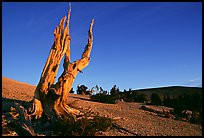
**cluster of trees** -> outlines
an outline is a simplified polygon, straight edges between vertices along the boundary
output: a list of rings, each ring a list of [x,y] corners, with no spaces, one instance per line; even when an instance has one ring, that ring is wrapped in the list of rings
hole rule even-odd
[[[124,90],[123,92],[118,89],[120,88],[115,86],[117,85],[115,85],[111,88],[110,93],[106,91],[103,91],[101,92],[91,96],[92,99],[99,102],[108,103],[116,103],[117,100],[122,100],[128,102],[143,102],[147,100],[146,96],[145,94],[141,94],[130,91],[132,90],[130,88],[129,91]]]
[[[97,85],[94,87],[93,86],[90,90],[87,86],[83,85],[78,85],[77,88],[76,92],[78,93],[76,94],[87,95],[91,95],[94,93],[92,92],[103,93],[107,94],[107,91],[103,91],[102,87],[99,88]],[[74,92],[73,88],[72,88],[69,93],[74,93]]]
[[[174,110],[173,114],[178,117],[182,117],[187,119],[189,116],[183,111],[190,111],[190,117],[189,121],[193,123],[201,123],[202,121],[202,95],[199,95],[201,94],[194,92],[196,93],[188,94],[183,94],[176,97],[177,96],[173,96],[171,97],[170,95],[166,95],[164,96],[163,105],[166,106],[174,108]]]
[[[100,87],[97,85],[95,86],[90,89],[88,87],[84,85],[78,85],[77,88],[76,92],[78,93],[76,94],[89,95],[91,96],[93,93],[93,92],[104,95],[108,95],[109,94],[108,91],[104,91],[102,87]],[[73,87],[69,93],[74,93],[73,89]]]
[[[165,106],[172,107],[176,108],[178,110],[182,110],[187,109],[193,111],[199,111],[197,112],[201,111],[202,107],[202,95],[199,95],[199,93],[195,93],[191,94],[183,94],[176,97],[177,96],[172,96],[172,97],[169,95],[164,95],[164,98],[163,103]]]
[[[149,101],[149,99],[148,99],[146,94],[142,93],[134,92],[130,89],[128,90],[129,91],[125,90],[123,92],[118,89],[120,88],[115,86],[117,85],[115,85],[111,88],[110,93],[106,91],[102,91],[101,93],[101,91],[95,95],[92,95],[91,98],[96,101],[100,102],[109,103],[116,103],[117,100],[122,100],[126,102],[142,102]],[[161,105],[162,102],[158,94],[153,94],[155,93],[151,94],[151,98],[150,99],[151,103],[149,104],[157,105]]]
[[[130,89],[128,91],[124,90],[122,93],[119,89],[120,88],[115,86],[117,85],[114,85],[111,89],[109,95],[106,90],[106,92],[101,92],[91,96],[91,98],[95,101],[106,103],[110,103],[112,104],[116,103],[117,100],[121,100],[121,99],[126,102],[141,102],[150,101],[149,104],[156,105],[163,105],[169,107],[174,108],[174,111],[171,113],[174,115],[178,118],[183,117],[183,118],[187,118],[188,116],[183,112],[188,110],[192,112],[191,119],[187,121],[189,121],[193,123],[201,123],[202,121],[202,95],[201,95],[197,92],[189,94],[181,94],[177,96],[169,95],[170,94],[166,95],[164,93],[164,97],[162,101],[161,97],[162,96],[155,93],[151,93],[150,98],[148,99],[146,94],[142,93],[134,92]]]

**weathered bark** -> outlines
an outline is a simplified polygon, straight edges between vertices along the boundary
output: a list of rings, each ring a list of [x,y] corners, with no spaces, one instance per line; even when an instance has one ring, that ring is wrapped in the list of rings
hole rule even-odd
[[[92,20],[89,30],[88,35],[88,42],[82,55],[81,59],[75,61],[71,63],[70,60],[70,39],[71,41],[69,30],[70,15],[71,9],[71,5],[68,14],[68,19],[66,19],[66,16],[61,19],[59,26],[55,28],[54,35],[54,43],[51,49],[47,60],[43,70],[41,76],[40,80],[36,88],[34,96],[32,103],[32,107],[30,108],[29,113],[37,118],[41,117],[43,113],[49,117],[53,118],[54,117],[63,117],[77,115],[79,114],[79,111],[70,107],[66,104],[68,96],[68,94],[72,87],[72,85],[78,73],[89,64],[90,60],[90,54],[92,47],[93,37],[92,32],[92,28],[95,20]],[[63,66],[64,70],[60,77],[59,76],[58,81],[55,85],[54,83],[60,63],[63,57],[65,55]],[[64,26],[65,21],[66,22],[65,29]]]

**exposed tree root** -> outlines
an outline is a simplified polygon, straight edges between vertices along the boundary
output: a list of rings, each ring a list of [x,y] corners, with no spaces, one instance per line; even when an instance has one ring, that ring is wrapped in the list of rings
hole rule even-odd
[[[77,117],[78,116],[82,115],[81,111],[78,110],[74,108],[69,107],[68,105],[63,102],[62,103],[61,102],[56,110],[57,111],[63,116],[63,114],[70,114]]]
[[[65,104],[60,104],[57,108],[58,111],[60,115],[58,116],[54,116],[57,118],[50,118],[43,113],[41,118],[39,119],[35,119],[35,116],[29,115],[24,107],[19,104],[17,104],[13,107],[12,108],[10,113],[11,117],[9,125],[10,126],[12,127],[13,132],[16,132],[18,136],[46,136],[61,135],[59,134],[66,135],[77,135],[84,135],[88,135],[93,132],[92,132],[93,130],[94,134],[97,129],[93,128],[91,128],[90,133],[86,130],[91,126],[88,125],[93,125],[94,121],[98,121],[96,120],[99,114],[95,113],[90,109],[84,109],[80,110],[73,108],[70,107],[64,103]],[[63,126],[67,127],[64,129],[69,129],[69,132],[64,132]],[[87,131],[82,133],[83,132],[79,131],[83,129]],[[97,120],[102,123],[104,122],[101,120]],[[79,124],[83,126],[78,126]],[[96,126],[99,127],[101,126]],[[70,129],[68,128],[71,127]],[[76,126],[76,131],[75,129]],[[71,131],[73,130],[74,132]]]
[[[24,106],[18,105],[17,102],[15,108],[13,108],[13,112],[11,112],[12,118],[10,125],[13,127],[20,137],[21,136],[37,136],[37,135],[34,130],[32,126],[31,119],[31,117],[27,114],[27,110],[23,107]]]
[[[39,100],[35,98],[34,98],[32,102],[32,106],[28,109],[28,114],[31,116],[35,116],[35,119],[38,119],[42,117],[43,109],[42,105],[40,101],[41,100]]]

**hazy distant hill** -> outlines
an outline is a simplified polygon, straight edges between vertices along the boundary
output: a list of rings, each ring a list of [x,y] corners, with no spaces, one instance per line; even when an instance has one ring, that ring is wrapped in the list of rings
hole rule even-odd
[[[142,89],[136,90],[132,90],[132,92],[137,92],[141,94],[141,93],[146,94],[148,98],[149,98],[152,93],[156,93],[157,94],[163,99],[163,96],[168,94],[168,95],[172,96],[176,96],[185,94],[190,95],[194,93],[200,93],[198,94],[202,96],[202,88],[198,87],[192,87],[176,86],[170,86],[168,87],[164,87],[154,88]]]

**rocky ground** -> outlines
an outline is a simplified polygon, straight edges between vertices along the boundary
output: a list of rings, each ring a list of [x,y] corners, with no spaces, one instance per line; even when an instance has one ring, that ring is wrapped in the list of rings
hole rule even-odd
[[[136,136],[134,135],[141,136],[202,136],[202,126],[193,124],[186,122],[175,120],[168,118],[161,117],[154,113],[139,109],[139,108],[142,103],[133,103],[121,102],[121,101],[116,104],[108,104],[96,102],[90,100],[89,96],[86,96],[74,94],[69,94],[69,99],[68,103],[70,106],[80,108],[85,110],[90,109],[95,112],[97,112],[102,116],[114,118],[116,123],[120,126],[120,129],[111,129],[105,132],[101,132],[97,135],[112,136]],[[10,106],[8,101],[30,101],[34,94],[35,86],[16,81],[3,77],[2,80],[2,127],[6,128],[5,118],[6,116],[4,114],[9,111]],[[18,135],[13,131],[8,132],[6,130],[2,132],[2,136],[14,135]]]

